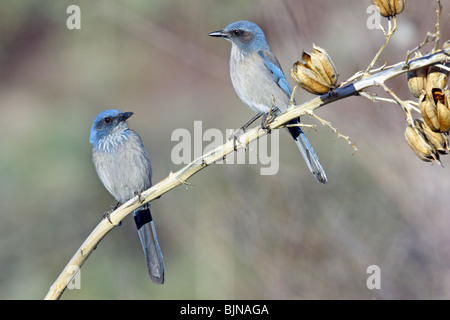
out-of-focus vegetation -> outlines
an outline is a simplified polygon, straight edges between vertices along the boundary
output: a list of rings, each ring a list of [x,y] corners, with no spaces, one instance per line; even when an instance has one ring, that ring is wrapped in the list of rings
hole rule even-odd
[[[285,0],[269,1],[21,1],[0,2],[0,264],[0,299],[41,299],[73,254],[114,201],[98,180],[92,164],[89,131],[94,117],[102,110],[112,107],[135,112],[128,125],[139,132],[153,161],[155,183],[180,167],[171,162],[172,132],[179,127],[193,131],[194,120],[203,120],[203,128],[236,129],[254,115],[236,96],[228,76],[229,43],[208,37],[209,32],[223,28],[232,21],[246,19],[259,23],[286,73],[304,50],[311,50],[313,43],[326,48],[339,70],[341,81],[366,67],[384,40],[381,31],[366,28],[368,1]],[[392,104],[374,104],[362,98],[349,98],[316,111],[354,141],[359,150],[353,157],[351,147],[322,125],[307,133],[327,173],[330,182],[324,186],[316,183],[287,133],[280,133],[280,169],[276,176],[260,176],[259,165],[213,165],[188,180],[192,186],[178,187],[151,204],[166,265],[167,284],[156,286],[148,279],[145,262],[132,218],[108,234],[81,269],[81,290],[66,290],[64,299],[357,299],[450,298],[450,240],[449,157],[442,157],[444,168],[419,161],[404,140],[405,121],[401,108]],[[398,31],[380,60],[394,63],[403,60],[408,49],[415,47],[436,24],[435,1],[408,0],[404,11],[398,18]],[[72,3],[81,6],[81,30],[66,29],[67,7]],[[381,267],[381,290],[369,290],[366,286],[368,265]],[[387,83],[401,98],[411,99],[404,75]],[[450,39],[449,0],[443,0],[442,40]],[[298,91],[297,102],[312,98],[310,94]],[[302,122],[315,123],[306,117]]]

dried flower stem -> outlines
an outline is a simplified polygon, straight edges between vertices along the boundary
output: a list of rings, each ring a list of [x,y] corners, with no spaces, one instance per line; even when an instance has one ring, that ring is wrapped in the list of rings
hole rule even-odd
[[[388,18],[388,31],[387,33],[381,24],[380,23],[380,27],[382,31],[385,36],[385,41],[384,43],[375,56],[372,61],[369,65],[364,74],[364,76],[367,76],[384,50],[388,44],[391,38],[397,29],[397,22],[396,15],[392,17],[393,26],[392,27],[391,21],[391,17]]]
[[[237,146],[231,141],[227,141],[222,145],[208,152],[174,173],[170,173],[165,179],[155,184],[150,188],[144,191],[138,196],[134,197],[109,214],[109,219],[102,220],[83,243],[50,288],[45,299],[59,299],[75,275],[74,268],[80,268],[107,233],[119,224],[129,214],[144,204],[160,197],[167,192],[182,184],[187,184],[187,180],[196,173],[217,161],[222,159],[237,148],[243,148],[251,142],[267,134],[267,130],[263,130],[258,126],[247,131],[240,137],[243,142]],[[409,62],[400,62],[392,66],[384,68],[380,71],[349,83],[336,89],[332,92],[328,93],[296,106],[292,105],[268,124],[268,130],[274,130],[283,127],[291,120],[304,115],[311,115],[329,127],[340,136],[344,138],[351,144],[350,140],[341,134],[326,121],[313,114],[314,110],[331,103],[348,97],[358,95],[366,88],[379,85],[383,86],[405,110],[409,110],[409,115],[412,108],[405,102],[401,100],[388,88],[383,84],[387,80],[412,70],[438,63],[442,63],[448,59],[450,52],[450,48],[440,51],[434,52]]]
[[[411,111],[413,108],[406,102],[402,100],[389,88],[383,83],[385,82],[379,82],[378,85],[382,87],[386,92],[390,94],[393,98],[402,108],[404,110],[406,119],[408,123],[409,124],[413,126],[414,124],[414,120]]]
[[[295,124],[288,124],[283,127],[289,128],[287,127],[294,127],[307,128],[314,129],[316,132],[316,125],[312,124],[310,124],[300,123],[302,122]]]
[[[446,66],[442,64],[436,64],[435,66],[450,72],[450,67]]]
[[[437,3],[438,7],[434,10],[436,10],[437,18],[437,22],[435,26],[435,38],[436,38],[434,47],[433,52],[435,52],[438,50],[440,38],[441,15],[442,11],[442,6],[440,0],[437,0]]]
[[[308,114],[310,116],[316,119],[322,123],[324,125],[328,127],[334,132],[338,135],[338,138],[342,138],[346,140],[348,143],[353,149],[354,150],[353,155],[356,154],[356,153],[358,150],[356,146],[351,140],[349,136],[346,136],[344,135],[334,127],[332,126],[330,122],[314,114],[313,111],[309,111]]]
[[[434,46],[433,53],[437,51],[438,49],[440,39],[440,35],[441,17],[442,7],[440,1],[441,0],[437,0],[438,8],[436,8],[437,18],[437,22],[435,26],[435,33],[433,33],[427,32],[427,34],[423,42],[422,42],[416,47],[410,50],[408,50],[407,55],[405,59],[405,68],[408,63],[411,55],[411,54],[419,50],[429,42],[433,40],[435,40],[435,44]]]
[[[398,101],[394,99],[387,98],[381,97],[376,96],[368,92],[364,91],[359,93],[359,95],[368,99],[373,102],[385,102],[392,103],[398,105],[399,105]],[[419,104],[415,101],[414,101],[406,100],[408,101],[403,101],[408,104],[410,109],[419,113],[420,115],[420,110],[418,107]]]
[[[291,97],[290,98],[290,102],[288,107],[294,106],[295,105],[294,100],[295,95],[297,91],[300,87],[298,84],[296,85],[295,85],[292,91]]]

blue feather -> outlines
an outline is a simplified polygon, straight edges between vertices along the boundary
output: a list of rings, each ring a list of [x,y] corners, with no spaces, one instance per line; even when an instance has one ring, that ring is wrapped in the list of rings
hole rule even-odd
[[[259,56],[263,59],[264,64],[267,68],[272,74],[274,80],[278,85],[286,94],[289,98],[291,96],[292,92],[291,88],[284,74],[278,61],[271,51],[258,51]]]

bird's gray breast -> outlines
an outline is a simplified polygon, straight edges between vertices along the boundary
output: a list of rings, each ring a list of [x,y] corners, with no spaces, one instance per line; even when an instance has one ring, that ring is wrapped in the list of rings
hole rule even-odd
[[[142,145],[139,137],[134,134],[130,134],[126,140],[115,146],[114,150],[104,151],[106,150],[94,150],[93,155],[93,161],[99,177],[107,190],[121,203],[125,202],[134,197],[136,192],[140,192],[152,186],[151,179],[152,172],[150,160],[148,154]]]
[[[233,45],[232,49],[230,63],[230,75],[235,91],[242,101],[256,113],[262,114],[269,112],[270,108],[273,104],[283,111],[288,104],[289,100],[286,94],[275,82],[272,74],[267,68],[257,52],[246,54],[237,49],[236,50]]]

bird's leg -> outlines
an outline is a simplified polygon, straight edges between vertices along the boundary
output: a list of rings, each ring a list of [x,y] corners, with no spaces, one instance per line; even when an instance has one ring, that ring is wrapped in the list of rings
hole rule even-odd
[[[275,106],[276,97],[274,96],[270,107],[268,112],[267,113],[263,115],[261,126],[262,129],[266,130],[269,135],[271,133],[271,129],[269,128],[269,124],[273,121],[276,116],[280,114],[281,111],[280,110],[277,106]]]
[[[244,133],[247,128],[259,118],[263,115],[261,114],[257,114],[245,124],[240,128],[234,132],[232,134],[228,139],[230,140],[233,139],[233,147],[236,152],[237,149],[237,142],[239,142],[239,137]]]
[[[240,128],[240,130],[244,131],[254,122],[259,118],[263,115],[262,114],[258,114],[256,115]]]
[[[110,206],[110,209],[112,209],[108,212],[113,212],[114,211],[120,206],[120,202],[117,202],[115,206]]]
[[[261,125],[262,129],[266,130],[269,135],[271,133],[271,129],[269,128],[269,124],[274,120],[276,116],[280,114],[280,109],[272,104],[272,105],[268,112],[265,114],[263,116]]]

